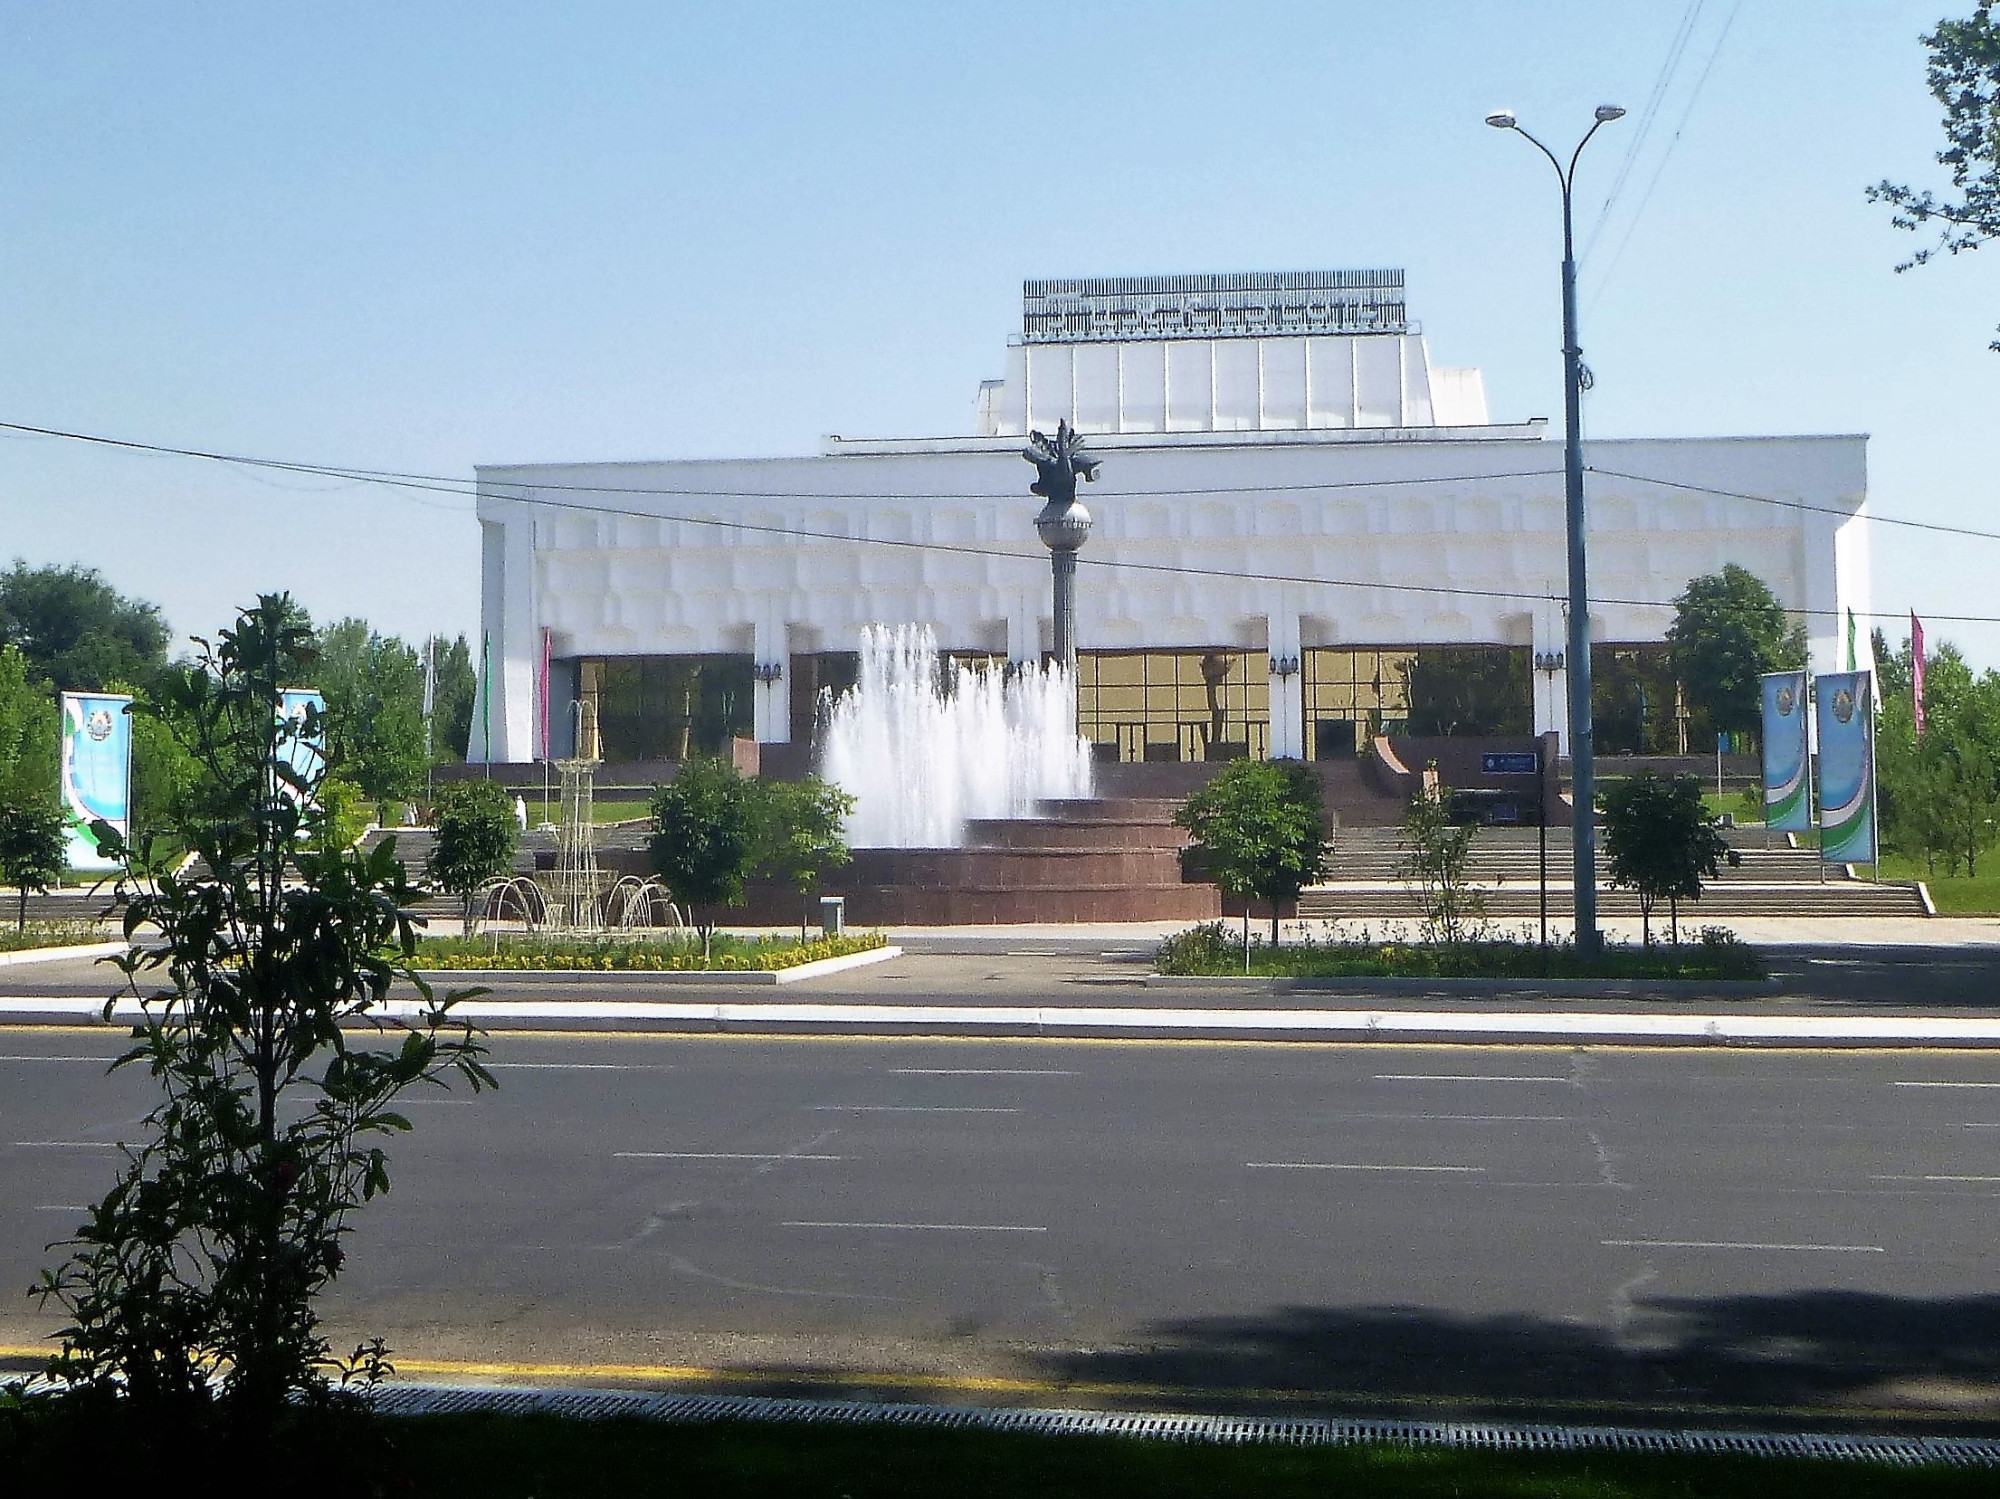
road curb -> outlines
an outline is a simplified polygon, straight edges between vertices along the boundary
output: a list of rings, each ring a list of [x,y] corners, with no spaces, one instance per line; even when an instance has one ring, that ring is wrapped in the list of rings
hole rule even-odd
[[[0,953],[0,967],[83,958],[92,958],[122,954],[128,950],[124,941],[107,941],[98,943],[27,949]]]
[[[1125,1007],[1121,1006],[972,1006],[710,1000],[514,1000],[483,998],[462,1002],[453,1013],[490,1030],[548,1029],[774,1036],[841,1035],[1164,1040],[1277,1041],[1634,1046],[2000,1048],[2000,1019],[1912,1016],[1835,1016],[1644,1012],[1513,1012],[1422,1010]],[[0,997],[0,1019],[71,1024],[102,1019],[104,1001],[82,996]],[[421,1018],[423,1002],[397,998],[370,1011],[386,1020]],[[126,998],[113,1006],[113,1024],[138,1018],[139,1004]]]
[[[1285,976],[1197,976],[1149,974],[1141,980],[1148,988],[1203,988],[1265,993],[1320,992],[1364,994],[1438,994],[1480,996],[1515,994],[1582,999],[1654,997],[1680,999],[1759,997],[1782,991],[1782,981],[1775,976],[1748,980],[1704,980],[1642,979],[1576,980],[1528,978],[1301,977]]]

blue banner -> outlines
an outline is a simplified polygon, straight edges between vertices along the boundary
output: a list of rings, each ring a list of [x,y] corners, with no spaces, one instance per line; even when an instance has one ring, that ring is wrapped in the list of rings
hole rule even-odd
[[[1814,681],[1819,757],[1821,857],[1830,863],[1875,863],[1876,857],[1872,676],[1867,671],[1821,674]]]
[[[1761,679],[1762,711],[1762,766],[1766,825],[1772,831],[1803,832],[1811,828],[1812,816],[1809,777],[1810,766],[1805,672],[1766,673]]]
[[[129,837],[131,735],[128,708],[132,699],[121,694],[61,693],[62,737],[60,762],[61,794],[66,823],[66,859],[72,869],[103,873],[119,866],[103,852],[90,824],[102,820]]]
[[[326,706],[319,690],[307,688],[285,688],[280,690],[279,718],[291,730],[279,741],[278,759],[292,768],[308,788],[303,800],[311,801],[310,790],[316,787],[326,768],[324,725],[315,718],[312,732],[306,731],[309,710],[314,714],[323,714]],[[281,782],[282,793],[295,800],[302,799],[299,789]]]

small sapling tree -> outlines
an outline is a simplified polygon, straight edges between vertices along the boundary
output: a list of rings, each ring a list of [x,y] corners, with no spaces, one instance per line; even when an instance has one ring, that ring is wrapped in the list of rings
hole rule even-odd
[[[855,806],[853,796],[814,775],[797,782],[755,782],[761,800],[758,863],[760,873],[790,885],[801,897],[800,941],[805,942],[810,899],[823,873],[849,863],[850,855],[842,825]]]
[[[1483,898],[1469,883],[1470,862],[1477,826],[1457,823],[1450,815],[1451,790],[1434,779],[1434,772],[1426,776],[1426,784],[1406,810],[1403,826],[1405,850],[1396,870],[1399,877],[1417,886],[1424,913],[1423,927],[1426,940],[1457,948],[1467,934],[1467,926],[1484,916]]]
[[[50,883],[59,879],[65,868],[66,857],[63,814],[56,805],[37,798],[16,803],[0,803],[0,881],[17,888],[17,930],[24,930],[27,901],[30,892],[45,893]]]
[[[1243,943],[1246,969],[1249,961],[1249,901],[1254,898],[1271,902],[1272,946],[1279,942],[1279,906],[1322,877],[1328,852],[1322,820],[1322,795],[1319,777],[1303,764],[1242,760],[1229,763],[1210,783],[1187,798],[1173,820],[1192,835],[1192,850],[1222,891],[1246,902]]]
[[[1602,797],[1606,849],[1612,883],[1637,892],[1642,914],[1642,941],[1650,947],[1650,916],[1660,898],[1669,901],[1673,941],[1678,945],[1678,900],[1700,898],[1704,878],[1714,878],[1728,848],[1709,821],[1702,799],[1701,783],[1692,776],[1661,777],[1650,770],[1609,785]]]
[[[678,902],[692,914],[702,939],[705,964],[710,961],[718,907],[742,903],[745,884],[758,863],[762,811],[758,784],[743,778],[727,760],[698,755],[683,762],[674,780],[654,789],[650,865]]]
[[[101,820],[92,830],[125,868],[115,888],[129,950],[114,960],[142,1011],[130,1048],[113,1067],[143,1067],[161,1091],[108,1194],[88,1210],[65,1265],[44,1273],[37,1294],[67,1317],[49,1374],[105,1447],[171,1466],[202,1450],[247,1463],[310,1431],[314,1417],[335,1411],[350,1378],[370,1383],[388,1369],[379,1340],[337,1358],[322,1331],[316,1300],[340,1272],[353,1213],[390,1185],[381,1137],[411,1127],[393,1106],[404,1088],[459,1078],[476,1090],[491,1083],[479,1037],[413,971],[418,899],[389,840],[368,853],[301,842],[320,774],[292,764],[292,748],[318,733],[317,713],[296,724],[279,715],[279,685],[310,678],[311,649],[284,596],[265,596],[189,668],[171,670],[135,712],[158,714],[180,737],[204,778],[201,814],[176,830],[197,856],[182,873],[160,869]],[[395,979],[407,979],[427,1003],[410,1023],[385,1021],[379,1007]],[[361,1044],[367,1028],[399,1033],[395,1046]]]
[[[450,784],[439,792],[434,803],[435,837],[429,860],[429,874],[441,889],[460,899],[464,932],[469,937],[476,931],[475,898],[482,887],[510,869],[520,830],[513,806],[504,789],[489,780],[477,779]]]

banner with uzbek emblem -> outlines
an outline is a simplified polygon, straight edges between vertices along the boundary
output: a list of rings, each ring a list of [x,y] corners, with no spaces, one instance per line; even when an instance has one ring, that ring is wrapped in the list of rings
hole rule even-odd
[[[1810,763],[1806,701],[1806,674],[1802,671],[1763,674],[1761,678],[1762,714],[1762,763],[1766,827],[1772,831],[1803,832],[1811,828]]]
[[[131,745],[129,695],[63,692],[60,696],[62,727],[60,787],[65,818],[66,860],[71,869],[103,873],[119,867],[102,849],[91,824],[102,820],[124,836],[129,836]]]
[[[1856,671],[1819,675],[1814,682],[1819,760],[1821,852],[1824,861],[1843,863],[1876,863],[1875,782],[1871,672]]]
[[[280,793],[293,801],[310,800],[312,788],[316,788],[326,771],[324,714],[326,701],[320,691],[312,688],[280,688],[278,716],[284,732],[277,746],[277,758],[289,767],[305,790],[289,781],[280,782]]]

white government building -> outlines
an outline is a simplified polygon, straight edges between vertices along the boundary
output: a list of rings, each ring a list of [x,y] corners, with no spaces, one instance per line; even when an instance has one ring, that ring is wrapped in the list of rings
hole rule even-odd
[[[1036,536],[1024,434],[1069,421],[1103,462],[1098,482],[1078,490],[1096,520],[1078,573],[1079,723],[1104,760],[1347,755],[1406,720],[1410,663],[1443,646],[1501,648],[1522,691],[1520,731],[1564,730],[1564,544],[1561,434],[1544,421],[1492,423],[1479,369],[1433,367],[1422,332],[1407,318],[1400,270],[1029,281],[1003,378],[982,383],[967,435],[884,439],[826,438],[816,457],[515,465],[478,469],[489,704],[474,712],[472,759],[516,763],[570,753],[571,700],[595,703],[607,760],[668,760],[741,734],[775,746],[809,739],[821,689],[851,682],[859,633],[870,623],[926,622],[952,654],[1030,662],[1051,647],[1050,564]],[[1845,610],[1867,619],[1864,436],[1592,440],[1586,446],[1593,641],[1629,653],[1659,650],[1674,597],[1691,577],[1739,562],[1806,617],[1815,668],[1834,669]]]

